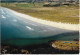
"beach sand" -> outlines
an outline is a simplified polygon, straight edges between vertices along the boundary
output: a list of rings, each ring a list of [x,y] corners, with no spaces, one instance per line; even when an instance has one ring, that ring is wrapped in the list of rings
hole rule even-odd
[[[32,16],[21,13],[15,11],[7,8],[4,9],[7,9],[13,13],[18,16],[32,21],[43,24],[50,26],[59,28],[63,29],[70,30],[78,31],[79,29],[79,24],[71,24],[67,23],[55,22],[44,20],[33,17]]]

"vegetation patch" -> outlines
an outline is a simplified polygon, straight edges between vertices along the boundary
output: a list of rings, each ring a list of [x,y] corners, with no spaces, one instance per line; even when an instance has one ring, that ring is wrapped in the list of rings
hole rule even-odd
[[[79,41],[56,41],[51,43],[52,47],[57,48],[55,49],[67,50],[72,50],[76,51],[79,50]]]
[[[66,6],[68,5],[63,5],[56,7],[58,6],[48,7],[43,7],[44,3],[34,3],[36,4],[30,3],[9,3],[7,4],[4,3],[0,4],[4,7],[5,7],[15,10],[15,11],[23,13],[37,18],[50,21],[57,22],[67,23],[74,24],[79,24],[79,8],[78,4],[74,5]]]

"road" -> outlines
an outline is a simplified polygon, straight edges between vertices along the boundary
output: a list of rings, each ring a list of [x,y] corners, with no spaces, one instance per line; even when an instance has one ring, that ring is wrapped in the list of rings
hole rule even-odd
[[[51,36],[63,33],[70,32],[72,31],[58,28],[45,25],[35,22],[32,21],[24,18],[22,18],[16,15],[10,11],[6,9],[1,7],[0,9],[1,17],[1,34],[2,40],[14,38],[41,38],[46,37],[44,38]]]

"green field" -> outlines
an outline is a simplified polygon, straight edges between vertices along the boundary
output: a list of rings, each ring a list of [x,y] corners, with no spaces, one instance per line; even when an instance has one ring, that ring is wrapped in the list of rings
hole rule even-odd
[[[79,24],[79,6],[77,5],[69,5],[71,6],[63,5],[59,6],[55,7],[56,6],[52,7],[43,7],[44,3],[34,3],[36,4],[30,3],[9,3],[7,4],[5,3],[0,4],[4,7],[6,7],[14,10],[18,12],[19,12],[30,15],[37,18],[46,20],[56,22],[60,22],[74,24]]]

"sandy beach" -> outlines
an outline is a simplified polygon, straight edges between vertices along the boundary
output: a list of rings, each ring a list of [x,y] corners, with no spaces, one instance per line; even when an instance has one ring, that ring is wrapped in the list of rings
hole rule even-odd
[[[51,26],[63,29],[71,30],[78,31],[79,29],[79,24],[71,24],[67,23],[55,22],[44,20],[33,17],[29,15],[23,14],[10,9],[6,8],[7,9],[16,15],[23,18],[34,21],[35,22],[36,22],[50,26]]]

